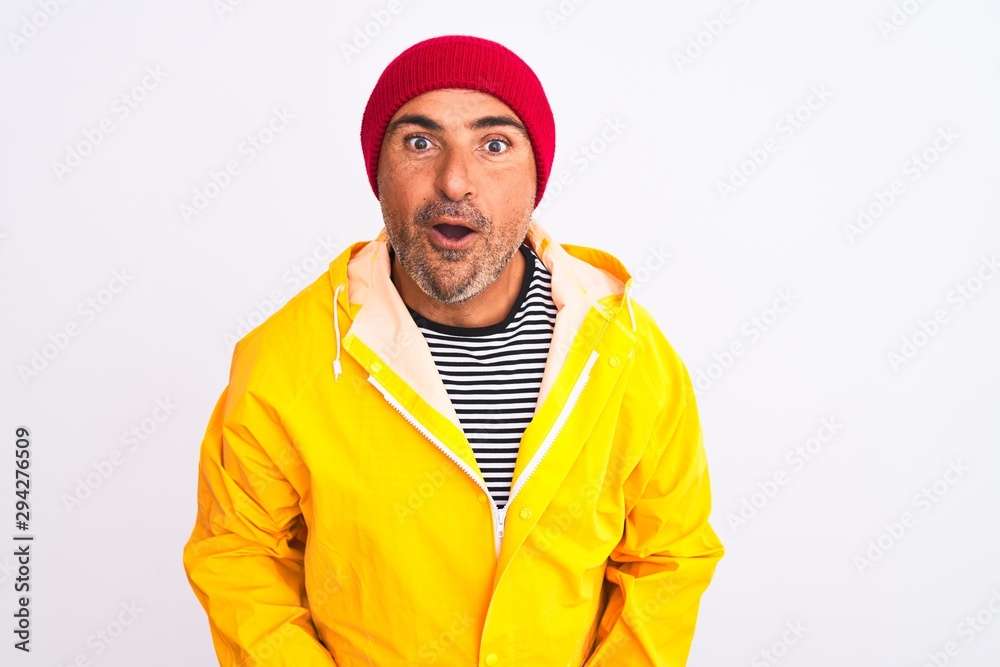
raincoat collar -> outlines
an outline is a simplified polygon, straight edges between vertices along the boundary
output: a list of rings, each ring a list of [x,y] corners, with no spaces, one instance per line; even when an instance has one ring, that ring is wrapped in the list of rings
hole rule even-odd
[[[386,364],[397,377],[461,432],[461,425],[425,341],[391,280],[388,237],[384,227],[374,240],[354,243],[331,263],[329,273],[334,288],[336,353],[333,363],[335,380],[343,371],[340,350],[345,349],[370,372],[379,372]],[[540,259],[551,274],[552,297],[557,310],[553,336],[536,405],[542,404],[564,364],[579,329],[592,308],[596,308],[605,319],[612,320],[627,312],[627,319],[634,334],[636,327],[629,294],[633,279],[620,261],[609,253],[593,248],[558,243],[537,221],[532,220],[524,241]],[[345,313],[349,328],[341,334],[341,313]]]

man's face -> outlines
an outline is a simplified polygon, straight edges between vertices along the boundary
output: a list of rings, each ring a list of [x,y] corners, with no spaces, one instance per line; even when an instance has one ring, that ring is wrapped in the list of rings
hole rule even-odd
[[[505,103],[490,95],[472,90],[446,89],[427,92],[406,102],[391,118],[381,149],[377,177],[381,207],[389,240],[403,269],[427,295],[445,303],[459,303],[474,297],[495,281],[525,238],[533,213],[536,188],[536,170],[531,144],[519,118]]]

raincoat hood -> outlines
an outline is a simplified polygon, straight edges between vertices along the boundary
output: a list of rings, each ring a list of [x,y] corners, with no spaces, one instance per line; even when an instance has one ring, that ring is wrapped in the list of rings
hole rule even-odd
[[[335,285],[334,300],[347,314],[352,323],[343,340],[343,346],[349,348],[364,339],[369,350],[381,356],[395,356],[397,374],[412,387],[419,387],[430,404],[460,428],[459,421],[427,347],[415,350],[413,354],[387,355],[389,351],[399,348],[398,339],[403,337],[417,341],[422,337],[390,278],[388,237],[383,227],[374,242],[357,242],[330,265],[330,280]],[[552,296],[559,315],[553,335],[552,350],[546,364],[538,399],[540,405],[565,362],[565,355],[577,330],[592,306],[609,320],[613,320],[621,305],[625,304],[631,328],[635,332],[635,323],[628,292],[632,283],[631,276],[617,258],[601,250],[569,245],[559,246],[538,222],[532,220],[524,241],[542,261],[552,276]],[[339,327],[335,334],[338,344],[334,364],[335,378],[342,371]]]

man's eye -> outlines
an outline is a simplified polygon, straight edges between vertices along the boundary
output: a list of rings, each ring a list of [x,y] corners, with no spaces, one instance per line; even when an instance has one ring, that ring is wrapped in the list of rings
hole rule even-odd
[[[508,149],[509,145],[506,141],[499,139],[494,139],[487,142],[486,147],[487,151],[491,153],[498,154],[504,152]]]
[[[419,136],[415,136],[409,137],[406,140],[410,146],[416,150],[421,151],[425,150],[431,147],[431,143],[426,138]]]

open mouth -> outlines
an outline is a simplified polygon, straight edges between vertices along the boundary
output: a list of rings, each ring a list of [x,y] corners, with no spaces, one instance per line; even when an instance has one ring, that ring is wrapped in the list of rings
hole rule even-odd
[[[441,216],[430,222],[438,222],[427,228],[428,238],[433,245],[440,250],[451,251],[462,251],[463,256],[477,243],[480,235],[471,224],[466,224],[465,219],[453,216]],[[455,259],[454,255],[449,257],[451,261]]]
[[[456,240],[463,238],[469,234],[473,233],[473,231],[467,227],[442,223],[434,226],[434,228],[442,234],[445,238]]]

